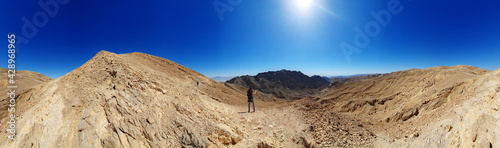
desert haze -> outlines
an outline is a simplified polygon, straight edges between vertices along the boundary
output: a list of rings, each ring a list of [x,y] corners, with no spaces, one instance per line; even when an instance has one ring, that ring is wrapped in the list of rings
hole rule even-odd
[[[16,141],[8,140],[8,131],[1,132],[0,147],[182,147],[500,147],[500,70],[490,71],[470,66],[441,66],[424,69],[414,69],[386,74],[380,74],[338,79],[332,82],[324,83],[321,77],[306,77],[296,73],[292,76],[282,72],[280,78],[318,80],[311,87],[298,80],[293,82],[305,89],[294,89],[273,81],[277,75],[263,74],[267,79],[249,76],[236,78],[227,82],[217,82],[197,72],[166,59],[142,53],[115,54],[102,50],[93,58],[75,70],[57,79],[52,79],[37,73],[27,71],[19,72],[16,78],[18,83],[18,96],[16,100]],[[257,112],[248,114],[246,92],[248,84],[260,87],[255,101]],[[0,104],[1,129],[8,129],[8,99],[5,95]],[[7,80],[2,79],[2,86],[7,87]],[[2,73],[6,76],[6,70],[2,69]],[[294,99],[282,99],[288,97]]]

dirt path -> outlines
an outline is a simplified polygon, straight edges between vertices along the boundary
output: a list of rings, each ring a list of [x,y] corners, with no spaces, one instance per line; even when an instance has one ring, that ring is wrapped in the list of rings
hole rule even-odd
[[[246,139],[241,142],[242,146],[257,142],[262,144],[261,145],[271,144],[275,147],[295,147],[299,146],[296,142],[297,137],[301,131],[305,130],[308,126],[300,113],[291,106],[286,107],[280,107],[274,108],[270,107],[266,108],[259,108],[256,112],[252,113],[246,113],[240,112],[236,115],[238,122],[241,127],[240,129],[245,133],[247,133]],[[246,111],[248,107],[236,107],[237,110],[241,110]]]
[[[217,103],[211,103],[207,102],[213,111],[220,115],[225,115],[225,117],[221,117],[218,124],[219,128],[224,129],[231,134],[229,135],[235,138],[233,144],[226,145],[222,143],[208,147],[218,147],[222,146],[237,147],[269,146],[276,147],[303,147],[303,143],[300,142],[300,135],[309,127],[302,115],[294,106],[287,104],[281,104],[270,102],[257,101],[256,104],[256,112],[248,113],[248,105],[237,105],[235,106]],[[220,138],[212,141],[220,141],[221,136],[213,138]],[[210,135],[208,140],[211,140]]]
[[[214,104],[214,111],[228,116],[220,119],[220,127],[231,133],[235,139],[234,145],[214,145],[213,147],[227,146],[242,147],[264,146],[281,147],[371,147],[375,135],[364,127],[371,126],[366,123],[347,116],[321,109],[317,105],[313,100],[304,99],[299,101],[274,103],[275,102],[258,102],[256,112],[248,113],[248,106],[244,105],[230,106],[231,105]]]

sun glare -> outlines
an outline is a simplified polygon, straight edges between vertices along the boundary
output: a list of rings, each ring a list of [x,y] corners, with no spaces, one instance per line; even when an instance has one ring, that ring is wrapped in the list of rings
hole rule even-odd
[[[295,0],[295,4],[299,11],[303,13],[308,11],[310,8],[313,2],[312,0]]]

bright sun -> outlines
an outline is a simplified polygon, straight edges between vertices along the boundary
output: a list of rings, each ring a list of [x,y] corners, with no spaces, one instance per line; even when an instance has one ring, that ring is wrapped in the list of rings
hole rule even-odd
[[[310,8],[313,2],[311,1],[313,0],[295,0],[295,4],[299,11],[303,13],[308,11]]]

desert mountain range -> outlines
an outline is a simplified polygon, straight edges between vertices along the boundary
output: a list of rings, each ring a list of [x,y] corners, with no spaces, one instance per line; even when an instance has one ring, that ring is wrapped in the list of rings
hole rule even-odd
[[[16,100],[16,140],[12,141],[7,138],[8,132],[1,132],[0,147],[183,147],[500,147],[500,70],[490,71],[470,66],[444,66],[357,77],[331,83],[315,82],[311,85],[295,81],[291,84],[298,87],[287,87],[273,80],[283,78],[274,72],[262,74],[263,79],[238,77],[229,83],[217,82],[197,72],[166,59],[142,53],[115,54],[106,51],[102,51],[78,68],[60,78],[52,79],[37,73],[25,71],[17,73],[18,93]],[[256,98],[257,113],[247,113],[246,90],[249,82],[259,88]],[[1,129],[7,129],[8,114],[7,109],[7,95],[0,104]],[[3,76],[1,84],[5,88],[7,84],[6,70],[2,69]],[[283,97],[295,97],[300,100],[290,101],[279,99]],[[305,79],[309,83],[314,80]]]
[[[299,71],[280,70],[282,71],[271,71],[257,74],[256,76],[244,76],[236,77],[226,82],[229,83],[239,85],[245,87],[251,87],[264,93],[271,94],[279,98],[286,99],[300,99],[306,97],[311,97],[317,94],[321,90],[327,87],[330,83],[328,79],[323,77],[318,76],[314,76],[310,77],[306,75]]]

